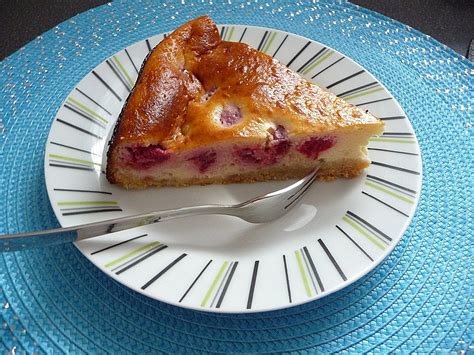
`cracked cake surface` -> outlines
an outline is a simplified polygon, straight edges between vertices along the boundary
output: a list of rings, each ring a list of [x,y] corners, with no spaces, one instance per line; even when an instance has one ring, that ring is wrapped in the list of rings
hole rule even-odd
[[[215,183],[260,181],[270,179],[283,179],[303,176],[319,159],[324,161],[320,175],[326,178],[355,176],[369,164],[365,150],[369,136],[381,134],[383,123],[373,116],[350,104],[303,78],[273,58],[245,44],[222,41],[216,26],[207,15],[182,25],[155,47],[145,60],[137,80],[118,119],[109,145],[106,175],[109,181],[129,188],[168,185],[174,186]]]

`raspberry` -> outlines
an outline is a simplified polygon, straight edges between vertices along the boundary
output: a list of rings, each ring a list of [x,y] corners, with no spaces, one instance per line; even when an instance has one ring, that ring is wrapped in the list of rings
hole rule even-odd
[[[200,173],[203,173],[207,171],[211,165],[213,165],[216,161],[217,157],[217,153],[213,150],[208,150],[196,155],[189,159],[188,160],[193,162],[196,167],[198,168]]]
[[[334,137],[312,137],[301,144],[296,148],[299,152],[305,155],[309,158],[315,160],[318,158],[320,153],[334,146],[336,142]]]
[[[169,159],[170,153],[165,150],[162,146],[158,145],[152,145],[148,146],[137,146],[127,147],[127,151],[128,151],[130,155],[129,160],[129,164],[134,166],[138,168],[147,169],[153,166],[163,162]]]

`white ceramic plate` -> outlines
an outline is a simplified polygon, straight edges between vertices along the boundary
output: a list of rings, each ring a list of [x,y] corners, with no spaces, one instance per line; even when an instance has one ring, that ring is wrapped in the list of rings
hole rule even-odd
[[[300,304],[325,296],[350,284],[370,271],[392,250],[404,233],[415,211],[421,186],[421,162],[418,144],[409,121],[391,94],[370,74],[360,66],[337,51],[311,40],[276,30],[256,27],[224,26],[221,30],[222,37],[227,40],[244,42],[275,57],[303,75],[352,103],[370,111],[387,123],[384,135],[370,140],[369,153],[373,163],[361,177],[355,179],[316,184],[299,205],[281,219],[264,225],[253,225],[227,216],[201,216],[162,223],[76,243],[80,251],[98,267],[119,282],[150,297],[172,304],[194,309],[218,312],[245,312],[273,310]],[[108,138],[118,115],[136,78],[142,62],[148,51],[165,37],[161,34],[135,44],[115,54],[86,75],[69,95],[57,113],[48,138],[45,157],[45,173],[48,192],[55,213],[62,226],[70,226],[156,210],[211,203],[235,203],[286,186],[290,182],[276,182],[239,185],[150,189],[139,191],[127,191],[108,183],[102,170]]]

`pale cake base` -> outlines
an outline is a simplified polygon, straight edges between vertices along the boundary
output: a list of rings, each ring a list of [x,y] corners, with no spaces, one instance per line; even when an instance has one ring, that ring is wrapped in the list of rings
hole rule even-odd
[[[249,171],[242,173],[223,176],[217,176],[201,178],[182,178],[164,179],[149,177],[134,178],[131,176],[120,176],[120,174],[116,177],[121,181],[122,186],[128,189],[140,189],[154,186],[157,187],[182,187],[196,185],[223,184],[242,183],[250,183],[274,180],[300,179],[310,172],[312,167],[307,165],[298,167],[271,167],[259,170]],[[322,165],[318,172],[318,180],[329,181],[339,178],[352,178],[358,176],[370,163],[366,160],[344,159],[332,162],[322,162]]]
[[[141,70],[136,84],[119,116],[107,155],[106,177],[110,183],[129,188],[143,188],[149,186],[180,186],[280,180],[302,177],[314,167],[317,159],[324,161],[319,177],[325,180],[358,175],[369,163],[366,148],[369,138],[382,132],[384,124],[370,113],[350,104],[301,77],[271,57],[244,44],[222,41],[217,27],[209,17],[204,16],[187,23],[165,38],[148,56]]]

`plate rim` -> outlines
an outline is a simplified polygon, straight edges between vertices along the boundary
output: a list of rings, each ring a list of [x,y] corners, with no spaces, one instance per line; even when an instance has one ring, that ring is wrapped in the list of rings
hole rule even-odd
[[[380,257],[368,266],[330,290],[320,293],[302,300],[268,308],[254,308],[248,309],[243,307],[238,311],[222,308],[200,307],[161,298],[157,295],[152,295],[145,293],[139,288],[124,282],[114,273],[109,272],[103,265],[96,263],[90,255],[84,252],[76,242],[72,242],[74,246],[83,256],[103,273],[121,285],[143,296],[166,304],[184,309],[214,314],[237,314],[266,313],[300,306],[315,301],[322,299],[339,291],[351,285],[360,280],[382,264],[404,237],[416,214],[423,189],[423,164],[422,153],[416,132],[408,116],[398,101],[392,93],[381,81],[361,64],[349,56],[330,46],[319,41],[291,32],[271,27],[258,26],[246,24],[216,23],[217,28],[221,28],[226,26],[243,27],[261,30],[266,30],[289,35],[320,45],[329,49],[342,56],[349,61],[365,70],[369,75],[376,79],[378,83],[390,96],[397,107],[404,115],[407,123],[414,134],[411,138],[414,140],[418,149],[419,167],[419,180],[417,188],[417,193],[414,198],[412,212],[408,217],[400,229],[400,236],[397,241],[388,245]],[[55,111],[44,146],[43,166],[44,180],[50,205],[59,224],[64,227],[61,219],[62,217],[58,210],[52,202],[53,191],[47,179],[48,161],[46,149],[50,142],[57,113],[64,106],[69,95],[85,77],[89,75],[95,68],[125,49],[151,38],[157,36],[169,33],[169,30],[144,37],[118,50],[104,59],[85,74],[75,83],[71,91],[66,94],[64,99]],[[142,67],[143,63],[139,66]]]

